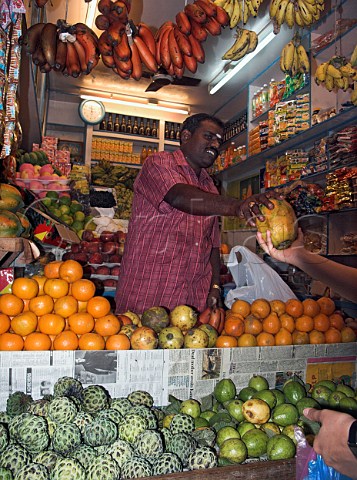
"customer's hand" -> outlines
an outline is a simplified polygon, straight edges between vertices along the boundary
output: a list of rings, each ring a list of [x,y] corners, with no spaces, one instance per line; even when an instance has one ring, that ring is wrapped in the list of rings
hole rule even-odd
[[[347,442],[350,428],[355,418],[347,414],[327,409],[317,410],[313,408],[308,408],[303,410],[303,415],[309,419],[320,423],[321,427],[314,440],[313,447],[317,454],[321,455],[326,465],[333,467],[337,471],[350,477],[357,480],[357,459],[350,449]]]
[[[276,249],[273,244],[271,238],[271,232],[268,230],[266,233],[266,242],[263,238],[261,233],[257,231],[257,240],[261,248],[269,255],[273,258],[279,261],[292,264],[296,264],[294,260],[297,255],[303,254],[305,250],[304,247],[303,234],[301,229],[299,227],[298,232],[298,237],[292,244],[289,248],[280,250]]]
[[[261,221],[264,221],[264,217],[261,213],[260,209],[260,205],[265,205],[267,208],[272,209],[274,208],[274,204],[269,200],[272,198],[280,199],[280,200],[284,198],[284,196],[277,192],[273,191],[269,191],[268,193],[264,194],[256,194],[249,197],[242,202],[239,207],[238,211],[238,215],[241,219],[245,218],[248,224],[254,227],[256,223],[255,218],[257,218]]]

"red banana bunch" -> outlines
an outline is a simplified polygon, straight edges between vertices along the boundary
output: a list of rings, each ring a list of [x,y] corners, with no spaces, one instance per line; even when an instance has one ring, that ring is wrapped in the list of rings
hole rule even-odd
[[[201,312],[198,318],[198,325],[207,324],[211,325],[212,327],[216,329],[219,334],[221,334],[224,328],[225,320],[225,312],[223,308],[219,307],[210,307]]]

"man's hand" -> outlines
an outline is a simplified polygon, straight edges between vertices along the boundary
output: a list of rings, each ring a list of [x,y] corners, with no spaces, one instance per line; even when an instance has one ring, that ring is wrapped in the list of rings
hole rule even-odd
[[[211,308],[216,306],[221,307],[222,307],[222,302],[221,297],[220,290],[216,288],[211,288],[207,298],[207,307]]]
[[[284,198],[284,196],[275,191],[271,191],[266,194],[256,194],[249,197],[243,201],[240,205],[238,210],[238,214],[239,218],[245,218],[248,224],[254,227],[256,223],[254,218],[257,217],[260,221],[264,221],[264,217],[261,213],[260,209],[260,205],[265,205],[267,208],[272,209],[274,208],[274,204],[269,200],[272,198],[280,199],[280,200]]]

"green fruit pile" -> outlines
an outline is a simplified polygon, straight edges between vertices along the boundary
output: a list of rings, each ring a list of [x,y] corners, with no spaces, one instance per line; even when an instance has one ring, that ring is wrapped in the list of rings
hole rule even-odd
[[[42,201],[42,202],[51,214],[73,229],[76,233],[80,234],[91,223],[93,216],[86,216],[83,210],[83,205],[76,200],[72,200],[70,196],[61,196],[55,191],[48,191]]]

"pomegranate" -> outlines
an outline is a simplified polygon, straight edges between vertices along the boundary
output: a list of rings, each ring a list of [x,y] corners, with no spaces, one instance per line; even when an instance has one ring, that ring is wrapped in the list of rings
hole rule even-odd
[[[174,308],[170,313],[170,321],[171,325],[179,327],[182,331],[186,331],[192,329],[195,325],[197,321],[197,315],[195,311],[190,307],[186,305],[179,305]]]
[[[148,327],[142,326],[135,329],[130,338],[131,342],[131,346],[133,350],[147,350],[156,349],[158,345],[158,339],[156,334],[153,329]]]

